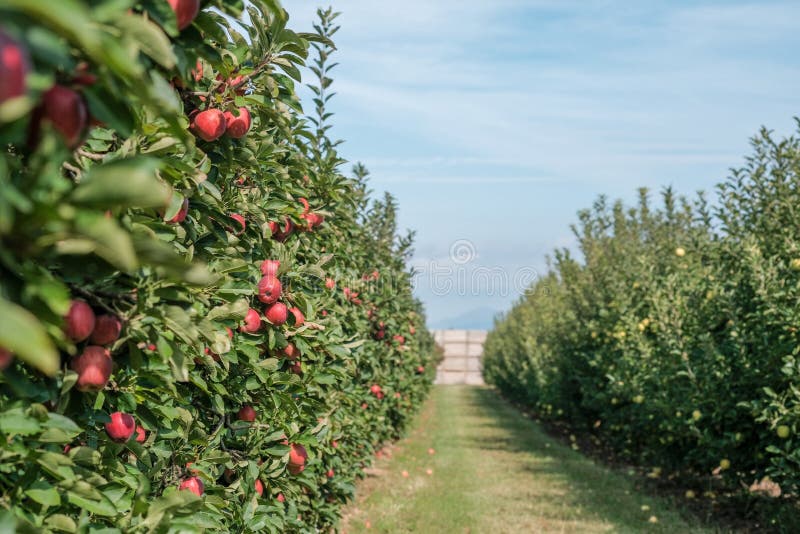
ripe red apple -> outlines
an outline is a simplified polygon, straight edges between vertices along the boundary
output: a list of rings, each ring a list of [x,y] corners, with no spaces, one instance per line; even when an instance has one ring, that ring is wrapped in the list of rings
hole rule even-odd
[[[258,479],[257,478],[254,485],[256,493],[261,497],[263,496],[264,491],[264,487],[262,482]]]
[[[289,311],[294,317],[294,326],[297,328],[301,327],[305,322],[305,318],[303,314],[300,309],[296,307],[289,308]]]
[[[189,202],[188,198],[185,198],[178,212],[174,217],[167,221],[168,223],[173,224],[178,224],[183,222],[186,218],[188,214]]]
[[[235,235],[240,235],[244,233],[246,229],[246,220],[242,215],[237,213],[229,214],[229,217],[238,223],[241,227],[238,231],[234,231]]]
[[[418,366],[417,368],[417,372],[418,374],[422,374],[426,371],[425,370],[424,366]]]
[[[308,214],[310,209],[308,200],[305,198],[301,197],[297,200],[303,205],[303,209],[302,213],[303,215]]]
[[[288,469],[291,474],[296,475],[302,472],[305,468],[305,463],[308,457],[306,450],[301,444],[291,444],[290,448]]]
[[[146,431],[141,425],[137,425],[136,427],[135,434],[136,434],[135,441],[139,443],[143,443],[146,441],[147,435]]]
[[[232,112],[228,111],[225,112],[226,126],[226,132],[229,137],[236,139],[244,137],[248,132],[251,126],[251,116],[249,110],[245,107],[239,107],[238,110],[239,115],[235,116]]]
[[[62,135],[68,147],[74,149],[81,145],[89,123],[89,117],[87,105],[81,94],[67,87],[55,85],[43,94],[43,107],[44,117],[51,121],[56,130]]]
[[[229,327],[225,327],[225,329],[229,338],[230,339],[232,340],[234,336],[233,330]]]
[[[26,49],[1,30],[0,31],[0,104],[12,98],[22,96],[26,90],[26,78],[27,74],[30,69],[30,60]]]
[[[227,125],[224,113],[218,109],[208,109],[195,115],[193,119],[191,128],[199,137],[208,142],[216,140],[225,133]]]
[[[264,314],[268,322],[276,326],[284,325],[288,318],[288,310],[285,304],[277,302],[265,307]]]
[[[251,308],[248,311],[244,320],[244,324],[240,326],[240,331],[244,333],[248,333],[253,334],[258,332],[261,328],[261,317],[257,311]]]
[[[302,368],[300,360],[296,360],[290,367],[290,372],[291,372],[296,375],[302,375]]]
[[[99,345],[107,345],[112,343],[118,339],[120,335],[122,324],[119,318],[110,314],[104,314],[96,318],[95,327],[89,339],[92,344]]]
[[[409,334],[411,335],[415,335],[416,331],[415,327],[414,326],[410,326],[409,329]]]
[[[326,278],[325,283],[326,288],[329,289],[334,289],[335,285],[335,283],[334,279],[330,278]]]
[[[294,343],[289,343],[283,350],[283,354],[292,361],[294,361],[300,357],[300,352],[297,348]]]
[[[381,329],[377,331],[374,336],[376,340],[380,340],[384,339],[385,335],[385,330]]]
[[[190,491],[198,496],[202,496],[204,492],[204,485],[201,479],[195,476],[183,480],[179,486],[179,490],[186,490]]]
[[[285,498],[283,494],[281,493],[279,493],[276,498],[278,502],[283,503],[285,502]]]
[[[195,69],[190,70],[190,73],[193,78],[195,82],[199,82],[203,76],[203,65],[200,59],[197,59]]]
[[[0,347],[0,371],[5,369],[9,367],[9,366],[13,360],[13,353],[5,348]]]
[[[269,225],[273,238],[280,242],[284,241],[292,234],[294,227],[294,223],[287,217],[285,217],[282,229],[278,223],[273,221],[269,222]]]
[[[329,479],[334,477],[335,473],[333,469],[329,469],[326,473],[327,478],[329,478]]]
[[[198,14],[199,13],[200,1],[198,0],[167,0],[176,15],[178,29],[182,30],[189,26]]]
[[[297,359],[300,355],[299,351],[293,343],[288,343],[286,347],[283,349],[283,353],[289,360],[293,361]]]
[[[320,226],[324,223],[324,217],[316,213],[308,213],[300,216],[306,221],[306,230],[310,231]]]
[[[113,364],[108,350],[99,346],[87,346],[80,355],[74,358],[72,362],[72,368],[78,375],[76,386],[78,390],[84,392],[99,391],[105,388],[113,370]]]
[[[238,412],[237,416],[240,421],[250,422],[254,422],[256,418],[256,412],[253,407],[249,405],[245,405]]]
[[[274,276],[265,276],[258,282],[258,297],[261,302],[268,304],[273,304],[280,298],[282,291],[282,286],[280,280]]]
[[[264,260],[260,266],[261,273],[265,276],[269,276],[276,277],[280,267],[280,260]]]
[[[393,339],[401,345],[404,345],[405,341],[405,340],[404,336],[400,335],[395,335],[394,334]]]
[[[370,390],[372,394],[377,396],[381,391],[382,390],[381,386],[377,385],[378,384],[373,384],[370,389]]]
[[[365,410],[368,408],[368,404],[365,402],[361,404],[361,408]]]
[[[92,309],[84,300],[76,299],[71,302],[70,308],[65,317],[65,322],[64,331],[68,338],[75,342],[80,342],[86,340],[92,333],[95,327],[96,318]]]
[[[337,440],[332,440],[332,447],[334,448],[338,448],[339,445]]]
[[[110,415],[111,419],[110,423],[105,423],[105,429],[110,438],[114,441],[119,443],[123,443],[129,440],[136,430],[136,424],[134,418],[128,414],[120,412],[115,412]]]

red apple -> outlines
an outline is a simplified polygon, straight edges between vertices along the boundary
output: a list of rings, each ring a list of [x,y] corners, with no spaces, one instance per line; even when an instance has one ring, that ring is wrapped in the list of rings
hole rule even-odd
[[[203,65],[200,59],[197,59],[195,69],[190,70],[190,73],[193,78],[195,82],[199,82],[203,76]]]
[[[258,479],[257,478],[254,485],[256,493],[261,497],[263,496],[264,491],[264,487],[262,482]]]
[[[30,60],[26,49],[1,30],[0,31],[0,104],[12,98],[22,96],[26,90],[26,76],[30,68]]]
[[[424,366],[418,366],[417,368],[417,372],[418,374],[422,374],[426,371],[425,370]]]
[[[236,139],[244,137],[248,132],[251,126],[251,116],[249,110],[245,107],[238,107],[238,116],[235,116],[232,112],[228,111],[225,112],[226,126],[226,132],[229,137]]]
[[[105,423],[105,429],[110,438],[114,441],[119,443],[123,443],[129,440],[136,430],[136,426],[134,418],[128,414],[120,412],[115,412],[110,415],[111,419],[110,423]]]
[[[305,198],[301,197],[297,200],[303,205],[303,209],[302,213],[303,215],[308,214],[310,209],[308,200]]]
[[[293,307],[288,310],[294,317],[294,326],[297,328],[301,327],[305,322],[305,318],[303,314],[298,307]]]
[[[405,340],[404,336],[400,335],[395,335],[394,334],[393,339],[401,345],[405,344]]]
[[[136,434],[135,441],[139,443],[143,443],[146,441],[147,435],[146,431],[141,425],[137,425],[136,427],[135,434]]]
[[[182,30],[189,26],[198,14],[199,13],[200,1],[198,0],[167,0],[176,15],[178,29]]]
[[[339,445],[337,440],[333,440],[332,443],[332,447],[334,448],[338,448]]]
[[[178,212],[174,217],[167,221],[168,223],[173,224],[178,224],[183,222],[186,218],[188,214],[189,202],[188,198],[185,198],[182,203],[181,207]]]
[[[278,502],[283,503],[285,502],[285,498],[283,494],[281,493],[279,493],[276,498]]]
[[[376,395],[381,392],[382,389],[381,386],[377,385],[378,384],[373,384],[370,389],[371,393],[374,395]]]
[[[286,347],[283,349],[283,353],[289,360],[293,361],[297,359],[300,355],[299,351],[293,343],[288,343]]]
[[[253,334],[258,332],[261,328],[261,317],[257,311],[251,308],[248,311],[244,320],[244,324],[240,326],[240,331],[244,333],[248,333]]]
[[[385,335],[385,330],[381,329],[376,332],[374,336],[376,340],[380,340],[384,339]]]
[[[89,339],[92,344],[99,345],[107,345],[112,343],[118,339],[120,335],[122,324],[119,318],[110,314],[104,314],[96,318],[95,327]]]
[[[290,367],[289,371],[296,375],[302,375],[302,368],[300,360],[296,360]]]
[[[234,231],[235,235],[240,235],[244,233],[246,229],[246,220],[242,215],[237,213],[229,214],[229,217],[238,223],[241,227],[238,231]]]
[[[280,227],[279,223],[273,221],[269,222],[269,225],[273,238],[280,242],[284,241],[292,234],[294,227],[294,223],[287,216],[284,220],[283,228]]]
[[[113,369],[113,364],[108,350],[99,346],[87,346],[79,356],[75,357],[72,361],[72,368],[78,375],[76,386],[78,390],[84,392],[99,391],[105,388],[112,373]]]
[[[249,405],[245,405],[238,412],[237,416],[240,421],[250,422],[254,422],[256,418],[256,412],[253,407]]]
[[[65,318],[65,323],[64,330],[68,338],[75,342],[80,342],[86,340],[92,333],[95,327],[96,318],[92,309],[84,300],[76,299],[71,302],[70,308]]]
[[[411,335],[415,335],[416,331],[415,327],[414,326],[410,326],[409,329],[409,334]]]
[[[290,448],[288,469],[291,474],[296,475],[302,472],[305,468],[305,463],[308,457],[306,450],[301,444],[291,444]]]
[[[202,496],[204,492],[204,485],[202,481],[198,477],[194,476],[183,480],[179,486],[179,490],[186,490],[190,491],[198,496]]]
[[[225,327],[225,329],[229,338],[230,339],[232,340],[234,336],[233,330],[229,327]]]
[[[63,137],[68,147],[74,149],[81,145],[89,123],[89,116],[86,102],[81,94],[67,87],[55,85],[43,94],[43,108],[44,116],[52,123],[55,128]]]
[[[280,260],[264,260],[260,266],[261,273],[265,276],[269,276],[276,277],[280,267]]]
[[[267,321],[276,326],[284,325],[288,318],[288,310],[285,304],[277,302],[266,307],[264,311]]]
[[[193,119],[191,128],[199,137],[208,142],[216,140],[225,133],[227,125],[224,113],[218,109],[209,109],[196,114]]]
[[[9,367],[9,366],[13,360],[13,353],[5,348],[0,347],[0,370],[3,370]]]
[[[335,285],[335,281],[331,278],[326,278],[325,283],[326,288],[329,289],[334,289]]]
[[[258,282],[258,297],[261,302],[268,304],[273,304],[280,298],[282,291],[282,286],[280,280],[274,276],[265,276]]]
[[[326,473],[327,478],[329,478],[329,479],[334,477],[335,473],[333,469],[329,469]]]

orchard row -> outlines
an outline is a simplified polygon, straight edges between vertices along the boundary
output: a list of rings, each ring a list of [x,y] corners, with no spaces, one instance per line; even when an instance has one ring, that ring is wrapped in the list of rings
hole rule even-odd
[[[358,164],[347,178],[328,124],[335,13],[321,10],[314,34],[290,30],[287,12],[273,0],[242,2],[183,0],[45,2],[22,0],[0,8],[0,135],[5,151],[0,162],[0,453],[0,523],[15,522],[18,531],[288,532],[334,529],[341,505],[353,496],[354,484],[384,441],[398,437],[426,395],[434,377],[433,345],[419,302],[413,297],[407,262],[412,239],[396,231],[394,198],[369,199],[366,170]],[[304,66],[313,73],[311,111],[305,111],[296,91]],[[393,281],[391,288],[376,283],[381,276]]]
[[[713,498],[720,492],[739,492],[744,485],[754,497],[796,496],[800,483],[800,438],[800,329],[800,212],[800,143],[796,137],[777,141],[766,130],[753,140],[753,155],[718,188],[713,206],[701,194],[691,201],[666,190],[659,210],[651,205],[648,192],[642,189],[638,205],[632,207],[600,198],[590,210],[581,211],[575,230],[580,257],[567,250],[555,251],[549,274],[533,285],[512,310],[498,321],[485,343],[485,378],[512,398],[533,408],[540,417],[559,422],[651,470],[652,476],[684,481],[689,496],[703,493]]]

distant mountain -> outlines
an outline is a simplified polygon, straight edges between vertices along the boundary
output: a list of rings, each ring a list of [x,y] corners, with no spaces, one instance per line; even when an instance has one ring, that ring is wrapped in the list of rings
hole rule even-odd
[[[431,322],[428,327],[435,330],[448,329],[483,330],[490,330],[493,326],[493,318],[501,311],[487,307],[481,307],[466,312],[457,316],[442,320]]]

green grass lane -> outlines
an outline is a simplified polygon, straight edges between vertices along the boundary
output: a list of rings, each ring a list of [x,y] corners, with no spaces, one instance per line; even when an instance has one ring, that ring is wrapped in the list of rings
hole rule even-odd
[[[641,493],[630,478],[601,466],[546,435],[536,423],[527,419],[488,389],[468,386],[438,386],[419,416],[414,430],[391,450],[391,458],[379,460],[359,489],[358,500],[346,510],[341,530],[348,533],[373,532],[400,533],[516,533],[561,532],[565,533],[626,532],[680,533],[710,532],[684,516],[666,500]]]

